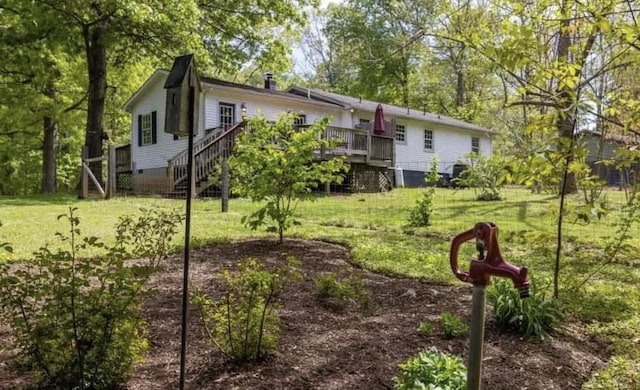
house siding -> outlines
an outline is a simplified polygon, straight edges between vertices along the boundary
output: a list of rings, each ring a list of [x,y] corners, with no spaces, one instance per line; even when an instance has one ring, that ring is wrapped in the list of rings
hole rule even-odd
[[[156,78],[154,83],[150,85],[134,106],[132,110],[132,139],[131,143],[134,174],[143,174],[146,169],[166,167],[168,161],[187,147],[187,137],[182,137],[177,140],[174,140],[173,134],[165,133],[165,115],[166,93],[164,87],[166,76]],[[157,142],[154,144],[139,146],[138,138],[139,137],[137,116],[147,114],[154,111],[157,111]],[[204,99],[200,98],[200,104],[198,133],[194,140],[202,138],[204,134],[203,128],[204,103]]]
[[[268,120],[275,120],[284,112],[289,111],[306,115],[307,123],[313,123],[327,116],[332,116],[331,124],[337,126],[342,126],[342,117],[337,109],[320,108],[310,102],[310,103],[291,101],[274,95],[273,97],[255,92],[252,95],[245,92],[232,90],[224,87],[218,87],[214,85],[207,88],[205,108],[206,112],[206,119],[207,128],[219,126],[219,104],[224,103],[235,104],[235,121],[241,121],[241,105],[244,103],[247,110],[247,116],[250,118],[258,115],[262,115]]]
[[[441,125],[433,125],[429,123],[399,118],[395,123],[405,125],[405,142],[396,142],[396,167],[404,170],[425,172],[429,170],[432,157],[437,156],[440,165],[439,172],[452,174],[453,166],[467,154],[471,152],[471,137],[480,137],[480,153],[491,156],[491,140],[486,136],[477,132],[466,131]],[[424,129],[433,130],[433,150],[429,151],[424,149]]]

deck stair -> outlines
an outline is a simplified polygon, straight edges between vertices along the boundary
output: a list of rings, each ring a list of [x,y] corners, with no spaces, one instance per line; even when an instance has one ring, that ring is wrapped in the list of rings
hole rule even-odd
[[[247,129],[246,122],[240,122],[226,129],[217,129],[211,132],[201,140],[194,144],[194,180],[196,185],[195,194],[200,195],[215,183],[208,179],[216,173],[216,169],[221,166],[222,159],[230,154],[238,135]],[[184,150],[168,161],[168,170],[174,191],[168,194],[169,197],[182,197],[186,196],[188,181],[188,151]]]

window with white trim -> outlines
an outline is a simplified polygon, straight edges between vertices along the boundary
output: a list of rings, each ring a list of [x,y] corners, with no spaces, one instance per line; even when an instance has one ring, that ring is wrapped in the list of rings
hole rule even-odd
[[[226,103],[219,103],[219,107],[220,127],[225,129],[230,127],[235,124],[235,105]]]
[[[428,129],[424,129],[424,149],[428,151],[433,151],[434,147],[433,131]]]
[[[477,154],[481,153],[480,152],[480,142],[479,137],[471,137],[471,152]]]
[[[307,119],[306,114],[297,114],[295,118],[294,119],[294,125],[303,125],[307,123]]]
[[[395,135],[396,141],[402,143],[406,143],[406,129],[405,125],[400,124],[396,124],[395,129]]]
[[[149,145],[153,143],[152,121],[152,117],[151,113],[142,115],[141,126],[142,141],[142,145]]]

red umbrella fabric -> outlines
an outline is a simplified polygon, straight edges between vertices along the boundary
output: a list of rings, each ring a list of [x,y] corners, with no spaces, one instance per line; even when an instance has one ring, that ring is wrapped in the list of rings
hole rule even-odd
[[[373,128],[374,134],[383,134],[385,131],[385,124],[382,105],[378,104],[376,108],[374,119],[374,123]]]

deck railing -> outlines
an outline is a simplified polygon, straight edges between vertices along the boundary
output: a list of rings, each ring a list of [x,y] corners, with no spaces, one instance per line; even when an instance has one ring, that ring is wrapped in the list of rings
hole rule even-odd
[[[369,155],[369,160],[393,161],[394,145],[394,141],[393,137],[391,137],[380,135],[371,135],[371,145]]]
[[[209,133],[201,140],[194,144],[194,177],[196,183],[206,179],[213,171],[217,159],[222,151],[231,151],[236,137],[245,127],[245,122],[241,122],[225,130],[221,129],[217,129]],[[168,173],[172,182],[176,185],[185,180],[188,175],[188,151],[184,150],[168,161]]]
[[[367,155],[367,131],[362,130],[343,128],[331,126],[328,125],[321,137],[330,141],[334,145],[332,154],[339,154],[343,153],[357,155],[355,154]]]
[[[332,148],[323,149],[319,151],[322,157],[333,155],[360,156],[363,162],[370,162],[391,164],[394,156],[394,141],[393,137],[382,135],[377,135],[365,130],[344,128],[333,126],[328,126],[320,137],[330,140],[334,143]],[[237,136],[242,132],[247,130],[246,122],[241,122],[226,130],[213,133],[194,145],[194,181],[198,183],[208,178],[215,170],[223,156],[228,156],[233,149]],[[168,173],[174,186],[185,181],[188,175],[188,155],[186,149],[168,161]],[[301,125],[298,127],[306,127],[309,125]]]
[[[390,136],[373,134],[370,130],[342,128],[333,126],[328,126],[322,136],[326,139],[333,141],[335,146],[331,149],[321,151],[325,154],[355,156],[360,155],[365,157],[367,161],[387,161],[392,162],[394,155],[394,139]]]
[[[168,160],[168,175],[174,179],[179,178],[186,178],[188,158],[188,152],[186,148],[185,149]],[[193,144],[194,154],[195,154],[207,148],[220,136],[224,129],[220,127],[210,129],[206,130],[205,136]]]
[[[329,140],[333,143],[333,147],[329,149],[322,149],[320,152],[322,156],[329,155],[363,156],[368,161],[387,161],[392,162],[394,159],[394,137],[387,135],[377,135],[365,129],[359,129],[345,128],[333,126],[327,126],[321,137],[325,139]],[[310,125],[300,125],[297,127],[307,127]]]

